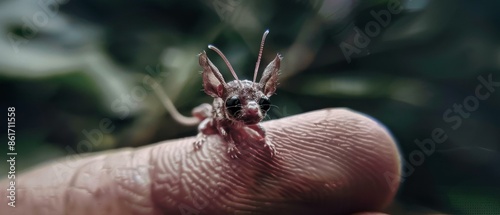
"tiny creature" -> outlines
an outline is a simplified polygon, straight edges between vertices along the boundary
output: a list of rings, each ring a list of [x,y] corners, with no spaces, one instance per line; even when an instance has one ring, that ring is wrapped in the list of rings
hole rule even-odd
[[[266,37],[269,32],[268,29],[263,35],[255,68],[254,73],[253,81],[245,80],[239,80],[230,63],[221,51],[215,47],[209,44],[208,48],[219,54],[226,64],[235,79],[227,83],[218,69],[209,59],[204,51],[199,54],[199,63],[202,68],[203,85],[205,93],[214,98],[213,105],[206,103],[193,109],[192,113],[193,117],[186,117],[182,115],[177,111],[172,103],[159,87],[153,87],[158,95],[163,98],[162,101],[167,110],[172,114],[173,118],[181,124],[190,125],[198,124],[198,134],[194,143],[195,150],[201,148],[208,135],[220,135],[227,144],[227,152],[231,158],[238,158],[241,154],[236,145],[238,141],[245,140],[253,140],[261,144],[270,151],[271,156],[277,155],[276,148],[266,137],[264,128],[259,124],[266,115],[271,106],[269,98],[275,93],[279,74],[280,64],[282,58],[279,53],[275,58],[265,69],[260,81],[256,82],[259,66]]]

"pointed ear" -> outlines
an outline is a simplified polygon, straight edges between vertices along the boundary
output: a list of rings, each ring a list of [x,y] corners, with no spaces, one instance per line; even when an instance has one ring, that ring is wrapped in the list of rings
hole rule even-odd
[[[226,91],[227,85],[223,77],[216,66],[211,62],[207,56],[205,51],[199,54],[199,64],[203,69],[202,73],[204,90],[206,94],[215,98],[218,97],[222,97]]]
[[[279,74],[280,64],[282,58],[278,53],[275,58],[265,69],[261,79],[259,83],[264,94],[268,97],[272,96],[276,90],[278,78]]]

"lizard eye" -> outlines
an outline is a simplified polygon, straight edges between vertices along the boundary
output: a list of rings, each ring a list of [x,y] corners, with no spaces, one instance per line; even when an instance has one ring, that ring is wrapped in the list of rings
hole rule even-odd
[[[236,113],[237,112],[241,110],[241,103],[238,97],[236,96],[232,96],[234,97],[231,97],[227,100],[226,101],[225,106],[226,104],[226,108],[229,114],[234,117]]]
[[[270,100],[266,97],[262,97],[261,99],[260,97],[259,104],[259,105],[262,110],[267,112],[270,108],[271,102],[270,104]]]

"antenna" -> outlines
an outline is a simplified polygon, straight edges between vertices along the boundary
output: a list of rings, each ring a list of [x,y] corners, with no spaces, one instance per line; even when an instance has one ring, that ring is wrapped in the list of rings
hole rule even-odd
[[[258,59],[256,63],[254,74],[253,82],[257,81],[256,80],[259,67],[263,50],[264,45],[266,37],[269,32],[269,30],[266,30],[263,35],[262,37],[261,44],[258,56]]]
[[[236,80],[239,80],[234,70],[229,62],[225,56],[219,49],[212,45],[208,45],[208,48],[211,49],[219,54],[226,64],[233,76]]]

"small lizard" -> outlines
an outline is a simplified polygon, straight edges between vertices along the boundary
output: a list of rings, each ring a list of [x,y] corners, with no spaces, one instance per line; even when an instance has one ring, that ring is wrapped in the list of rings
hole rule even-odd
[[[282,57],[278,53],[274,59],[265,69],[260,81],[256,82],[260,62],[264,45],[265,39],[269,31],[267,30],[263,35],[257,60],[254,73],[253,81],[247,80],[239,80],[230,63],[221,51],[214,46],[210,45],[207,47],[219,54],[226,64],[235,79],[227,83],[218,69],[209,59],[204,51],[199,54],[199,64],[203,69],[202,74],[204,91],[208,95],[214,98],[213,104],[202,104],[192,110],[193,117],[186,117],[180,114],[176,109],[173,104],[159,87],[152,87],[161,99],[165,107],[172,115],[175,120],[184,125],[193,125],[198,124],[198,134],[194,143],[195,150],[201,148],[208,135],[220,135],[228,145],[227,151],[231,158],[236,158],[241,154],[236,145],[236,140],[251,139],[263,144],[270,152],[271,156],[277,155],[276,148],[266,137],[264,128],[259,124],[263,119],[271,106],[269,98],[275,93],[277,84]]]

